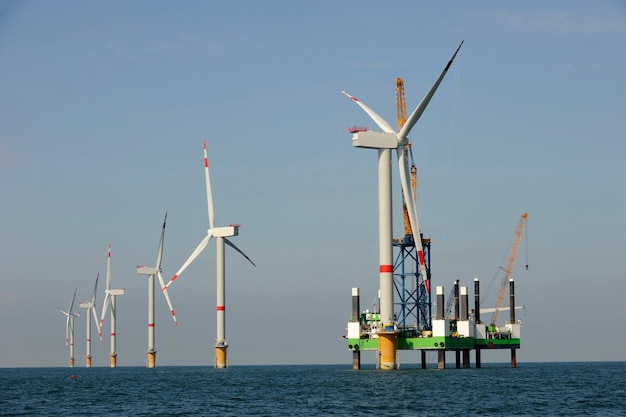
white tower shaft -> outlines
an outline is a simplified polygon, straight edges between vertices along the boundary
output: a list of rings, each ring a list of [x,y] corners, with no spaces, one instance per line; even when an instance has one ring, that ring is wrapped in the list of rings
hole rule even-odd
[[[148,353],[156,352],[155,343],[155,298],[154,279],[154,275],[150,275],[148,279]]]
[[[70,317],[69,321],[69,325],[70,329],[69,336],[70,358],[69,359],[70,363],[70,367],[74,367],[74,318]]]
[[[216,240],[216,331],[215,354],[215,368],[227,368],[227,350],[228,344],[226,340],[225,329],[225,237],[217,237]]]
[[[391,149],[378,149],[378,176],[379,198],[379,269],[380,279],[379,283],[380,289],[380,318],[383,328],[379,330],[379,369],[396,369],[396,346],[395,321],[393,307],[393,247],[392,224]]]
[[[95,325],[99,328],[98,320],[96,310],[95,302],[97,294],[97,289],[99,273],[96,278],[93,294],[90,302],[83,302],[78,305],[86,310],[86,349],[85,364],[87,368],[91,367],[92,358],[91,351],[91,320],[93,316]],[[99,332],[100,340],[102,341],[100,330]]]
[[[91,341],[92,329],[91,324],[92,314],[97,327],[98,324],[95,311],[95,288],[94,290],[94,294],[91,302],[81,302],[79,305],[80,307],[85,309],[86,325],[86,345],[85,366],[89,369],[91,366],[92,355],[91,352]],[[97,285],[97,279],[96,281],[96,287]]]
[[[384,327],[394,325],[393,302],[393,263],[392,208],[392,198],[391,181],[392,177],[391,168],[391,149],[379,149],[378,154],[379,221],[379,252],[380,274],[380,319]]]
[[[86,310],[86,358],[89,359],[91,358],[91,318],[89,313],[90,313],[91,308],[90,308]]]
[[[217,343],[226,342],[225,337],[225,249],[224,238],[218,237],[216,240],[216,304],[217,319],[216,326],[217,331],[216,338]]]
[[[110,317],[111,322],[110,325],[111,330],[110,337],[110,344],[111,348],[110,357],[110,367],[116,367],[116,355],[117,357],[116,350],[116,295],[112,294],[110,297],[111,310]]]

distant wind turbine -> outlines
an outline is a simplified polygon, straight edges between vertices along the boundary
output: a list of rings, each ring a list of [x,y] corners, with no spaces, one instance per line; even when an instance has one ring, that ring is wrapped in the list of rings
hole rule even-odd
[[[196,258],[205,248],[212,238],[216,237],[216,249],[217,253],[216,257],[217,277],[216,282],[217,314],[217,334],[215,346],[215,368],[227,368],[227,349],[228,345],[225,335],[225,248],[224,244],[227,244],[247,259],[252,265],[256,266],[251,259],[226,237],[238,236],[239,224],[231,224],[227,226],[220,227],[216,227],[214,223],[214,215],[213,204],[206,146],[206,140],[204,143],[204,164],[208,212],[209,228],[205,237],[196,248],[174,276],[170,280],[163,290],[170,286]]]
[[[156,267],[137,266],[137,273],[143,275],[148,275],[148,339],[147,362],[147,367],[152,368],[156,367],[155,327],[155,317],[154,299],[155,295],[154,284],[154,279],[155,275],[158,277],[160,285],[175,324],[178,325],[171,301],[161,273],[161,264],[163,252],[164,239],[167,217],[166,212],[162,228],[160,240],[157,253]]]
[[[108,247],[107,270],[106,285],[105,296],[103,304],[102,313],[99,325],[99,331],[101,334],[104,320],[109,304],[111,307],[110,323],[111,331],[110,335],[111,339],[110,367],[115,368],[117,363],[116,342],[116,296],[123,295],[125,294],[125,288],[119,289],[110,289],[111,279],[111,246],[109,243]]]
[[[90,368],[92,360],[91,349],[91,329],[90,310],[97,329],[99,325],[95,304],[99,274],[98,274],[96,279],[91,301],[87,302],[80,302],[78,307],[86,309],[86,358],[85,356],[86,363],[86,367]],[[99,331],[99,337],[101,344],[103,341],[102,334]]]
[[[75,290],[72,301],[67,312],[62,310],[58,310],[66,316],[66,346],[70,345],[69,346],[70,350],[69,362],[69,366],[73,368],[74,366],[74,319],[80,316],[81,314],[72,312],[76,296],[77,288]]]

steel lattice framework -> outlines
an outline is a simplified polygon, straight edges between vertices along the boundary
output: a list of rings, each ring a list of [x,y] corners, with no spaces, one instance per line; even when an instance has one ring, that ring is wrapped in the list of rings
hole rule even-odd
[[[393,244],[396,252],[394,263],[394,288],[397,299],[394,303],[398,328],[409,330],[414,329],[419,331],[432,329],[432,307],[429,284],[430,278],[430,239],[421,238],[424,252],[426,271],[427,277],[422,277],[419,273],[419,267],[415,245],[410,235],[401,240],[395,240]]]

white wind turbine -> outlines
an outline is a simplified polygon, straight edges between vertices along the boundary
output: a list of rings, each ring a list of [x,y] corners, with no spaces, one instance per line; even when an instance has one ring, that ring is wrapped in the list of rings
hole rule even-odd
[[[155,312],[154,303],[155,292],[154,287],[154,279],[155,275],[158,277],[161,288],[176,326],[178,325],[171,301],[161,273],[161,265],[163,250],[165,229],[166,227],[167,214],[166,212],[162,228],[159,246],[157,252],[156,267],[137,266],[137,273],[143,275],[148,275],[148,339],[147,362],[147,368],[154,368],[156,365],[155,329],[155,320],[154,316]]]
[[[86,363],[86,367],[90,368],[92,359],[91,352],[91,329],[90,310],[97,329],[99,326],[95,303],[96,298],[99,273],[96,279],[91,301],[87,302],[80,302],[78,307],[86,309],[86,358],[85,356]],[[103,341],[102,334],[99,331],[99,337],[101,344]]]
[[[380,318],[383,323],[383,331],[379,333],[380,338],[379,342],[380,364],[381,369],[395,369],[395,322],[393,312],[393,271],[391,173],[391,149],[396,149],[402,191],[405,201],[418,256],[419,271],[427,285],[427,278],[420,230],[415,203],[409,181],[410,172],[406,156],[409,132],[420,118],[460,49],[463,43],[461,42],[454,54],[430,89],[399,131],[397,132],[381,117],[366,105],[344,91],[342,92],[362,108],[383,132],[375,132],[367,131],[354,133],[352,139],[354,147],[360,147],[378,149],[379,219],[380,295]]]
[[[125,288],[119,289],[110,289],[111,277],[111,246],[109,243],[108,248],[107,269],[106,286],[105,295],[99,327],[99,331],[101,334],[104,320],[109,304],[111,305],[111,313],[110,317],[111,321],[111,331],[110,335],[111,339],[110,366],[112,368],[116,367],[116,360],[117,356],[116,349],[116,296],[125,294]]]
[[[76,296],[77,288],[75,290],[72,301],[67,312],[62,310],[58,310],[66,316],[66,346],[70,346],[69,366],[74,368],[74,319],[81,315],[72,311]]]
[[[206,140],[204,143],[204,162],[209,224],[209,228],[205,237],[200,243],[181,267],[164,288],[163,291],[173,283],[204,249],[212,238],[216,237],[216,249],[217,253],[216,258],[217,277],[216,282],[217,288],[216,292],[217,304],[216,310],[217,320],[217,334],[215,346],[215,368],[227,368],[227,349],[228,345],[225,336],[225,243],[234,249],[242,255],[251,263],[255,266],[254,262],[235,245],[226,238],[238,235],[239,224],[231,224],[227,226],[215,227],[214,220],[213,204],[210,181],[206,145]]]

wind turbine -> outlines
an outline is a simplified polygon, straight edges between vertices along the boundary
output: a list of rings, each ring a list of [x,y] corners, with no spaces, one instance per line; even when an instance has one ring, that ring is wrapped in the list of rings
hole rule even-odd
[[[157,276],[170,311],[177,327],[178,325],[172,304],[165,285],[161,272],[161,263],[163,251],[164,237],[167,217],[167,213],[165,213],[157,255],[156,263],[156,267],[151,267],[137,266],[137,273],[143,275],[148,275],[148,339],[147,362],[147,368],[154,368],[156,365],[156,354],[155,339],[154,298],[155,294],[154,287],[154,277]]]
[[[238,235],[239,224],[231,224],[227,226],[215,227],[214,220],[213,204],[209,174],[206,141],[204,143],[204,165],[207,197],[209,228],[205,237],[199,244],[182,266],[163,289],[164,292],[196,258],[204,249],[212,238],[216,237],[216,262],[217,273],[216,284],[217,288],[216,292],[217,304],[216,310],[217,320],[217,334],[215,346],[215,368],[227,368],[227,350],[228,344],[225,337],[225,248],[224,244],[227,244],[238,252],[248,260],[252,265],[256,266],[253,261],[235,245],[226,238]]]
[[[380,318],[383,324],[382,331],[379,330],[379,345],[380,369],[396,369],[396,364],[396,325],[393,312],[393,273],[391,171],[391,149],[396,149],[402,192],[405,200],[418,257],[419,271],[423,278],[426,285],[428,285],[420,230],[415,203],[409,181],[410,174],[405,153],[407,152],[408,136],[410,131],[420,118],[463,44],[462,42],[430,89],[399,131],[397,132],[381,117],[366,105],[344,91],[341,92],[349,97],[366,112],[383,132],[357,131],[352,135],[353,147],[378,149],[379,222],[380,298]]]
[[[72,301],[67,312],[62,310],[58,310],[66,316],[66,347],[69,344],[70,349],[69,366],[73,368],[74,366],[74,318],[80,317],[80,313],[76,313],[72,312],[73,306],[75,301],[77,289],[75,290]]]
[[[80,302],[78,307],[86,309],[86,358],[85,356],[86,363],[86,367],[90,368],[92,356],[91,355],[91,323],[89,315],[90,309],[97,329],[99,326],[98,319],[95,304],[99,274],[98,274],[96,279],[91,301],[89,302]],[[99,331],[99,337],[101,344],[103,341],[102,334]]]
[[[111,305],[111,313],[110,317],[111,321],[111,331],[110,335],[111,339],[110,366],[112,368],[116,367],[116,360],[117,356],[116,349],[116,296],[125,294],[125,288],[119,289],[110,289],[111,273],[111,246],[109,243],[108,248],[107,269],[106,284],[105,297],[104,299],[102,313],[99,325],[99,331],[101,334],[104,320],[109,304]]]

